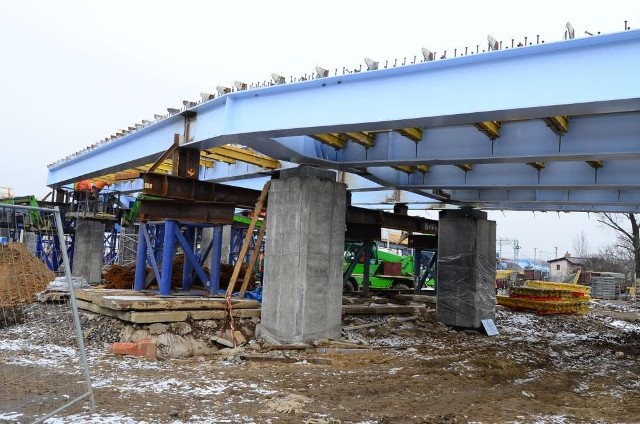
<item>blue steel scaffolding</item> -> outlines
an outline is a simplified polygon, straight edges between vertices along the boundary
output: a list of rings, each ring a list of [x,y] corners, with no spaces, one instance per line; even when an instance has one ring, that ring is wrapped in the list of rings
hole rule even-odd
[[[210,295],[218,295],[220,274],[222,243],[222,225],[218,224],[213,225],[207,224],[167,220],[163,221],[140,223],[134,288],[137,292],[145,289],[147,263],[152,269],[162,297],[171,295],[171,285],[173,262],[177,247],[181,248],[184,253],[183,275],[181,291],[190,291],[197,276],[204,284],[208,284],[208,291]],[[196,251],[196,230],[213,227],[213,237],[208,246],[202,246],[201,253]],[[211,252],[210,276],[207,276],[204,270],[204,261]]]

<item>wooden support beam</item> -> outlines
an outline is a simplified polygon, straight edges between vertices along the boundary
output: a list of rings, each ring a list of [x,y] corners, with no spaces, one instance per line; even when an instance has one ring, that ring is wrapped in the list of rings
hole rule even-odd
[[[258,259],[261,246],[266,230],[266,219],[266,215],[259,230],[259,233],[252,252],[249,263],[246,270],[243,282],[239,294],[239,298],[244,298],[248,285],[253,274],[253,270]]]
[[[226,295],[231,296],[235,287],[236,282],[239,275],[242,262],[241,258],[244,258],[248,250],[253,233],[261,211],[267,197],[271,182],[269,179],[265,185],[255,205],[253,216],[246,233],[235,267],[227,288]]]

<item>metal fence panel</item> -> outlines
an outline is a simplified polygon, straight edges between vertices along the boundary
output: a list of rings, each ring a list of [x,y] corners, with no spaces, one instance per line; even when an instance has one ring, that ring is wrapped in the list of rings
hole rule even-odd
[[[0,204],[0,422],[41,422],[61,411],[85,400],[93,407],[94,403],[87,361],[76,304],[61,217],[59,210]],[[33,331],[44,326],[54,329],[47,332]],[[41,296],[49,286],[48,296]],[[36,300],[39,292],[41,301]],[[50,286],[51,281],[58,283]]]

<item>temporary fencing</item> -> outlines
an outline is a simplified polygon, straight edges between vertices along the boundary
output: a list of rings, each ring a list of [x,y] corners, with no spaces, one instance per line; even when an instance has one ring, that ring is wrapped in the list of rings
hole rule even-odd
[[[0,422],[41,422],[67,408],[85,401],[93,407],[94,402],[87,360],[73,288],[73,283],[60,210],[13,205],[0,203]],[[37,301],[37,295],[46,290],[56,276],[58,293],[54,296],[46,296],[43,301]],[[66,287],[60,288],[60,281],[67,282]]]

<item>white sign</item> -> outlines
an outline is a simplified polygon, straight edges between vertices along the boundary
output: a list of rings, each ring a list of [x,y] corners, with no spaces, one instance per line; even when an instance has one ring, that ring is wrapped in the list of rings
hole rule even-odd
[[[483,319],[481,321],[486,332],[488,336],[492,336],[499,335],[499,333],[493,320],[491,319]]]

